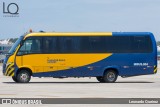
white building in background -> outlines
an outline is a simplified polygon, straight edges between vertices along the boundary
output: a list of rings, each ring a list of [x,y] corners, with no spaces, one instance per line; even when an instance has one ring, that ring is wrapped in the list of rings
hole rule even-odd
[[[0,44],[0,54],[4,54],[8,53],[8,52],[12,45],[8,44],[10,45],[6,44]]]
[[[157,46],[157,50],[160,51],[160,46]]]
[[[8,53],[8,52],[12,45],[4,44],[0,44],[0,63],[2,63],[4,58],[5,58],[5,54]]]

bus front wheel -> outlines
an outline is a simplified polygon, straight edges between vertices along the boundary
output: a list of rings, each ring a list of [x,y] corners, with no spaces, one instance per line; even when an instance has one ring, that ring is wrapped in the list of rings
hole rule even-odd
[[[21,69],[17,76],[17,81],[20,83],[28,83],[30,81],[31,77],[30,73],[26,70],[24,68],[22,71]]]
[[[12,76],[13,81],[18,82],[16,77],[14,76]]]
[[[108,83],[112,83],[116,81],[118,76],[117,72],[115,70],[109,69],[111,70],[107,70],[104,74],[103,78],[104,82]]]

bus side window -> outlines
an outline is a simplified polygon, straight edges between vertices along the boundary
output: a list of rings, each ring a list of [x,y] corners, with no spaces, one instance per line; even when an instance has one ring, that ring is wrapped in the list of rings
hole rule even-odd
[[[137,37],[132,37],[131,48],[132,52],[135,53],[148,53],[152,52],[152,45],[151,38],[148,36],[135,36]]]
[[[57,53],[57,49],[56,51],[57,46],[56,48],[57,42],[56,41],[57,37],[44,37],[43,40],[43,46],[44,50],[43,48],[43,53],[47,53],[45,54],[50,53]]]
[[[145,41],[145,37],[143,36],[144,37],[140,37],[136,36],[138,37],[132,37],[134,38],[132,44],[133,45],[132,48],[134,52],[138,52],[139,53],[144,52],[146,48]]]
[[[17,54],[17,55],[21,55],[29,53],[29,51],[31,48],[31,40],[26,40],[20,48]]]
[[[90,53],[90,48],[89,37],[81,37],[80,46],[80,52],[83,53]]]
[[[40,40],[36,39],[34,40],[33,38],[31,45],[30,53],[40,53],[41,49],[40,46],[41,48],[40,44],[41,46]],[[29,49],[28,48],[28,50],[29,50]]]
[[[90,49],[91,52],[95,53],[99,52],[97,53],[101,53],[102,51],[102,53],[106,51],[105,47],[106,49],[105,44],[105,38],[104,37],[100,37],[94,36],[96,37],[89,37]]]
[[[63,37],[59,38],[60,50],[61,53],[76,53],[80,52],[80,47],[79,49],[80,45],[80,37],[64,37],[62,38]]]
[[[65,45],[64,43],[65,50],[63,50],[67,53],[71,53],[73,49],[73,42],[72,38],[68,37],[65,37]]]
[[[26,40],[25,41],[21,47],[20,48],[17,54],[18,55],[28,54],[33,53],[31,54],[37,53],[41,53],[41,38],[40,40],[37,36],[37,38],[30,38]]]

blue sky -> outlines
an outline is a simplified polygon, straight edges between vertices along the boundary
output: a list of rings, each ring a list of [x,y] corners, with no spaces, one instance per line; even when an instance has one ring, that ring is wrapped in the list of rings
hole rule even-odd
[[[160,41],[160,0],[22,0],[1,0],[0,3],[0,39],[11,38],[18,37],[31,28],[35,31],[44,30],[44,31],[69,32],[115,32],[119,31],[126,32],[151,32],[155,35],[156,39]],[[19,7],[19,17],[3,17],[3,2],[8,3],[8,4],[12,2],[17,3]]]

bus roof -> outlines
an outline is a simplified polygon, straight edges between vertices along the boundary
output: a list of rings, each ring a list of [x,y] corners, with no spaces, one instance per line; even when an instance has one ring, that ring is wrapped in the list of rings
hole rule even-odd
[[[33,32],[35,33],[30,33],[25,36],[25,37],[36,36],[141,36],[148,35],[152,35],[152,33],[148,32]]]

